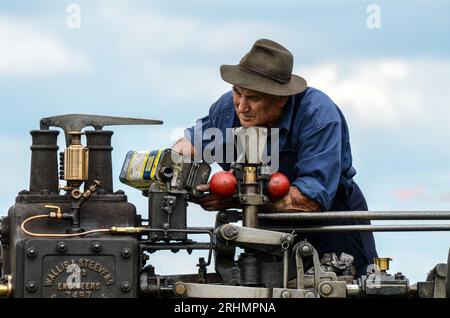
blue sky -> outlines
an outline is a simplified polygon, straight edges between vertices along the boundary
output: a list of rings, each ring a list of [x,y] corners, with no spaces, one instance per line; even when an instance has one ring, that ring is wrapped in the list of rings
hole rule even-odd
[[[164,126],[115,128],[113,161],[115,189],[124,189],[141,214],[147,213],[146,201],[138,192],[119,183],[118,174],[127,150],[135,149],[155,149],[169,146],[184,128],[194,123],[229,86],[221,80],[218,72],[220,64],[236,64],[257,38],[270,38],[286,46],[295,56],[295,72],[307,79],[309,84],[324,91],[341,107],[349,123],[357,181],[365,193],[371,210],[450,210],[449,124],[450,114],[450,44],[449,2],[445,1],[257,1],[23,1],[3,0],[0,5],[0,102],[3,120],[0,129],[0,147],[5,150],[0,159],[0,210],[5,214],[18,191],[29,186],[30,129],[36,129],[40,118],[65,113],[84,113],[157,119],[165,121]],[[424,280],[427,272],[437,263],[446,261],[450,238],[449,233],[378,233],[376,237],[379,255],[393,257],[392,271],[402,271],[414,281]],[[179,254],[152,254],[152,261],[162,274],[180,270],[173,265],[167,266],[167,261],[176,259],[184,271],[195,270],[195,256]],[[213,216],[191,205],[189,212],[190,225],[212,225]],[[77,3],[81,10],[81,29],[67,28],[67,5]],[[367,28],[367,6],[376,3],[381,9],[381,28]]]

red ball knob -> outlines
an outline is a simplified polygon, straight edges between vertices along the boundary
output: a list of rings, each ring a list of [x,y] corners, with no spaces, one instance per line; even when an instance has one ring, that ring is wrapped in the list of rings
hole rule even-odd
[[[237,181],[235,176],[231,172],[227,171],[222,171],[215,173],[212,177],[210,181],[210,192],[215,195],[222,197],[230,197],[236,193]]]
[[[266,188],[268,194],[271,199],[278,199],[282,198],[288,194],[289,192],[290,187],[290,183],[288,179],[284,174],[278,172],[273,174],[272,174]]]

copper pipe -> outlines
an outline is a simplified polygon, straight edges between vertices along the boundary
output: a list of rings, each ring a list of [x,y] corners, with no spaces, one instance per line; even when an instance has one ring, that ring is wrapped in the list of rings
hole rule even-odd
[[[36,233],[29,231],[25,228],[25,225],[29,222],[36,219],[43,218],[51,218],[53,217],[49,214],[41,214],[43,215],[38,215],[30,217],[24,220],[21,225],[21,228],[23,232],[30,236],[37,237],[72,237],[81,236],[94,233],[109,232],[111,232],[111,229],[96,229],[78,233],[65,234],[49,233]]]

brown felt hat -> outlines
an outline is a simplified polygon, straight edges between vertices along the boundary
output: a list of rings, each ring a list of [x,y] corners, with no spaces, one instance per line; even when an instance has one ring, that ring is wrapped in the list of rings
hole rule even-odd
[[[221,76],[224,81],[237,86],[273,95],[282,96],[288,96],[297,94],[305,90],[307,86],[306,80],[300,76],[292,74],[293,64],[293,55],[286,48],[275,42],[267,39],[261,39],[256,41],[251,49],[241,60],[238,65],[222,65],[220,68]]]

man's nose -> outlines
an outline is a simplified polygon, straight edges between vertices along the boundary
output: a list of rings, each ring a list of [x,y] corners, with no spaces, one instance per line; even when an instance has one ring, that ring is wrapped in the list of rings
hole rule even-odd
[[[240,100],[239,98],[238,111],[241,112],[246,112],[248,109],[248,102],[245,96],[241,96]]]

